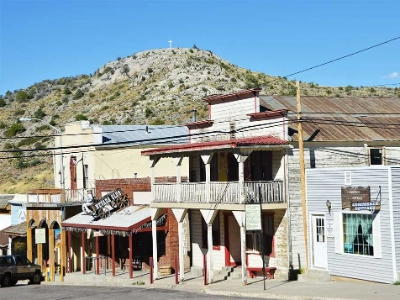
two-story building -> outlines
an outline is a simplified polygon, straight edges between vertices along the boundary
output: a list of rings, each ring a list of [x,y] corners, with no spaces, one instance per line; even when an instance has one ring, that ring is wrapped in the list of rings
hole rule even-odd
[[[213,272],[228,266],[241,266],[243,283],[247,283],[247,275],[262,270],[262,247],[263,245],[267,270],[271,272],[276,268],[275,276],[287,278],[291,270],[317,266],[307,264],[306,247],[314,237],[304,235],[303,203],[301,198],[300,159],[297,125],[297,97],[271,96],[260,96],[258,90],[252,89],[225,95],[211,96],[205,99],[209,105],[209,115],[207,120],[186,124],[190,131],[190,143],[144,151],[142,155],[149,156],[152,168],[157,168],[158,162],[168,158],[179,160],[185,157],[189,158],[189,182],[182,182],[179,178],[179,168],[177,168],[177,183],[152,183],[153,201],[151,205],[155,217],[159,210],[167,207],[172,209],[178,221],[179,226],[183,226],[183,217],[188,214],[190,218],[191,242],[189,246],[181,236],[180,241],[181,255],[189,250],[193,268],[203,268],[203,255],[207,256],[208,281],[213,282]],[[354,97],[341,98],[329,97],[301,97],[302,107],[301,121],[303,129],[304,161],[305,168],[364,166],[380,164],[398,164],[399,139],[395,129],[399,125],[400,102],[398,98]],[[259,231],[246,231],[246,203],[262,203],[262,233],[264,244],[260,245]],[[315,220],[314,226],[321,226],[321,221]],[[184,279],[183,268],[179,275]]]

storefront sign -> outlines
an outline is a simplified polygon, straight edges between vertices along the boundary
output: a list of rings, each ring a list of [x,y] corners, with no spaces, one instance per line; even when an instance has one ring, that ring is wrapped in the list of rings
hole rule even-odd
[[[46,242],[46,229],[44,228],[36,228],[35,231],[35,243],[38,244],[45,244]]]
[[[246,224],[246,230],[251,231],[260,230],[262,229],[261,222],[261,208],[259,204],[246,204],[245,208]]]
[[[380,202],[376,201],[371,201],[370,194],[370,187],[351,187],[345,186],[347,187],[342,187],[341,191],[342,199],[342,210],[348,209],[352,211],[359,211],[366,210],[373,211],[380,210]]]

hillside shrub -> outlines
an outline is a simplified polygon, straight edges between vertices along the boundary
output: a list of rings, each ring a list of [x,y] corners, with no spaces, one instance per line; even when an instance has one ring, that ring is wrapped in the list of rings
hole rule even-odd
[[[75,116],[75,120],[78,121],[84,120],[88,120],[88,117],[83,114],[79,114]]]
[[[46,115],[46,113],[44,112],[42,107],[39,107],[34,113],[34,117],[40,119],[44,118]]]
[[[84,92],[80,89],[78,89],[75,93],[73,98],[76,100],[82,98],[84,96]]]
[[[5,136],[9,138],[13,137],[20,133],[22,133],[26,130],[22,123],[19,122],[12,125],[11,126],[5,133]]]
[[[2,98],[0,98],[0,107],[2,107],[6,106],[6,103],[4,99]]]
[[[19,147],[31,145],[38,142],[41,139],[38,137],[29,137],[27,138],[21,139],[17,145],[17,147]]]
[[[71,89],[70,91],[69,87],[65,87],[63,92],[65,95],[69,95],[72,94]]]
[[[153,112],[148,106],[145,110],[145,114],[146,118],[150,117],[153,113]]]
[[[20,91],[18,91],[15,97],[18,102],[28,102],[29,100],[33,98],[34,97],[26,92],[27,91],[22,90]]]
[[[25,110],[24,110],[18,109],[20,110],[16,110],[14,113],[15,116],[20,116],[25,114]]]

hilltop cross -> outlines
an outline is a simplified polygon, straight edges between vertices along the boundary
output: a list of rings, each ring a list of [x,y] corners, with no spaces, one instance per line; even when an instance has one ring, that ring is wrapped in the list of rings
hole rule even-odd
[[[171,39],[168,41],[170,45],[170,48],[172,48],[172,43],[173,41]]]

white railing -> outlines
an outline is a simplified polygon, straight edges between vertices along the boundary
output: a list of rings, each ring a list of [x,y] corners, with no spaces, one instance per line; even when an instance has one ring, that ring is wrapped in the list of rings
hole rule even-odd
[[[65,200],[67,203],[76,202],[81,202],[85,201],[85,198],[86,194],[85,189],[81,189],[83,188],[79,189],[65,189]]]
[[[261,198],[262,203],[285,203],[283,181],[255,181],[253,182],[245,182],[242,190],[239,183],[240,182],[209,182],[209,198],[207,191],[207,184],[204,182],[200,182],[180,183],[180,189],[177,183],[156,183],[153,185],[154,193],[154,202],[174,202],[197,203],[259,203]],[[180,190],[180,197],[178,197],[178,190]]]

